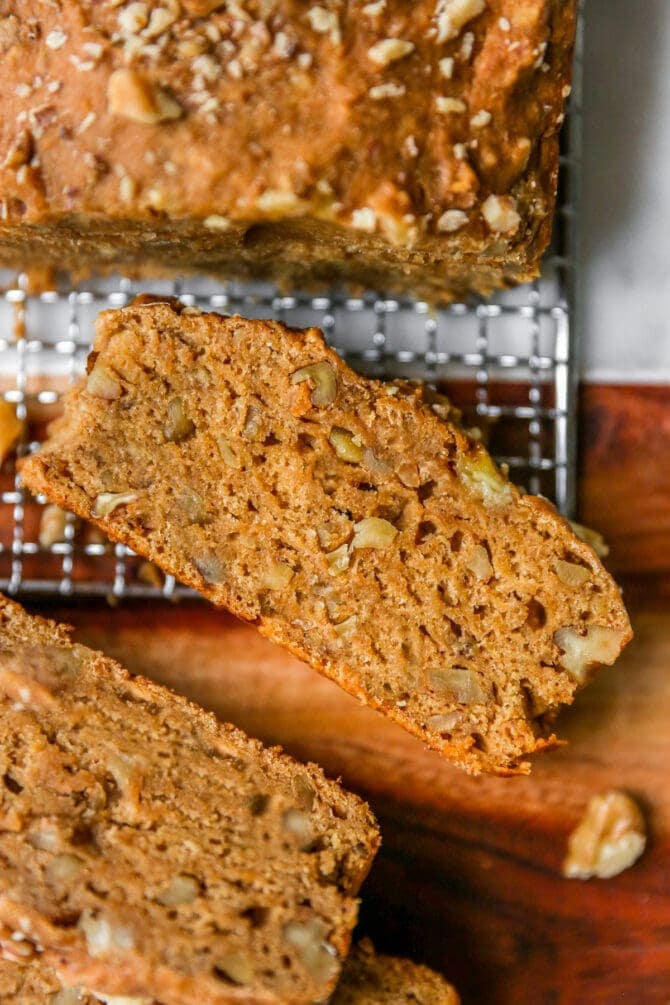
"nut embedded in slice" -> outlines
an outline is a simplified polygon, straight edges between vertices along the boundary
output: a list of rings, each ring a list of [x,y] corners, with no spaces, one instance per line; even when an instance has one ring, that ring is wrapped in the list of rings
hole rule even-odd
[[[314,385],[314,389],[311,395],[311,401],[316,406],[326,406],[334,403],[337,393],[337,379],[332,365],[326,360],[300,368],[291,375],[291,383],[295,385],[308,381]]]
[[[119,397],[122,392],[122,387],[120,381],[98,360],[94,364],[90,370],[86,382],[86,389],[89,394],[111,401]]]
[[[132,492],[104,492],[99,494],[96,498],[93,510],[91,512],[91,516],[102,518],[107,517],[118,508],[136,500],[138,496]]]
[[[583,682],[592,667],[600,665],[612,665],[621,651],[623,639],[621,631],[605,626],[593,625],[583,630],[567,627],[559,629],[555,632],[554,639],[562,653],[559,663],[577,680]]]
[[[351,546],[353,550],[366,548],[385,549],[391,545],[399,532],[386,518],[370,517],[357,522],[354,526],[355,534]]]

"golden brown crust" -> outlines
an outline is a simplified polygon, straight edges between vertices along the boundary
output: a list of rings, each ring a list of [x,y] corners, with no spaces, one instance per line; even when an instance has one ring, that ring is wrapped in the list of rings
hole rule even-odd
[[[178,1],[86,5],[72,0],[53,6],[30,0],[9,0],[0,21],[2,123],[0,127],[0,258],[11,264],[40,264],[154,267],[272,277],[286,283],[344,281],[442,299],[475,289],[482,292],[534,276],[550,233],[558,164],[557,136],[569,83],[576,0],[421,0],[410,7],[402,0],[332,0],[314,5],[290,0],[200,5]]]
[[[19,963],[37,953],[68,987],[83,987],[99,993],[155,998],[167,1005],[308,1003],[329,993],[348,950],[357,911],[356,893],[379,843],[375,822],[365,804],[325,778],[316,765],[299,765],[276,749],[268,749],[164,688],[129,674],[105,656],[71,643],[64,627],[29,616],[12,602],[0,597],[0,757],[3,781],[1,804],[0,950],[23,954]]]
[[[457,425],[439,418],[420,398],[354,374],[313,329],[300,333],[276,323],[222,317],[145,299],[125,309],[101,314],[87,387],[72,392],[46,446],[22,464],[23,478],[30,489],[98,524],[114,540],[121,541],[258,629],[470,771],[528,771],[524,755],[557,742],[549,729],[553,715],[586,682],[593,666],[613,661],[632,634],[619,592],[591,548],[579,539],[545,499],[520,494]],[[314,404],[313,369],[321,366],[333,393],[327,403]],[[385,537],[370,544],[357,535],[368,531]]]

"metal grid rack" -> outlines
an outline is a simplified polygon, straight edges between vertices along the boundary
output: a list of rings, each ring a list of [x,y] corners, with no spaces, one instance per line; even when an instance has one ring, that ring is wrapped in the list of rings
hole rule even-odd
[[[317,325],[353,367],[374,376],[419,378],[447,388],[471,421],[487,428],[493,453],[530,492],[541,492],[554,500],[562,513],[570,514],[574,508],[576,468],[576,362],[574,273],[579,176],[580,66],[578,57],[570,114],[564,134],[558,213],[554,246],[539,281],[504,293],[487,302],[458,303],[436,312],[425,303],[373,294],[357,298],[334,292],[326,296],[281,295],[268,286],[199,280],[151,283],[152,292],[176,294],[186,303],[226,313],[238,312],[250,317],[272,317],[295,326]],[[128,279],[98,280],[31,296],[22,276],[0,295],[0,394],[15,407],[25,431],[15,452],[19,457],[36,448],[65,388],[82,375],[98,310],[126,305],[141,288]],[[10,594],[99,595],[114,597],[174,597],[187,592],[167,576],[164,582],[153,582],[145,565],[129,549],[95,538],[89,529],[69,515],[62,540],[45,548],[38,541],[43,499],[32,500],[21,485],[12,456],[0,468],[0,589]]]

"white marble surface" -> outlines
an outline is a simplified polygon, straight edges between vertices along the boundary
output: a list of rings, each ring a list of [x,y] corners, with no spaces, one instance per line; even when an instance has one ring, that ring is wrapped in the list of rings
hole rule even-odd
[[[670,383],[670,0],[586,0],[586,39],[584,93],[584,164],[582,218],[582,357],[584,377],[593,381]]]

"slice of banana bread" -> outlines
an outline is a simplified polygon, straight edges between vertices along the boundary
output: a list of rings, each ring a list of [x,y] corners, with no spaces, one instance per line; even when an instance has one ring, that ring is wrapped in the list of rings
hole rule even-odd
[[[331,1005],[459,1005],[459,998],[453,987],[440,975],[425,966],[403,959],[376,954],[370,940],[364,939],[353,949],[344,967],[341,980],[331,1000]]]
[[[331,1005],[459,1005],[459,998],[454,989],[439,975],[430,969],[407,960],[375,954],[373,947],[369,940],[363,940],[352,951],[343,968],[341,979],[330,1001]],[[83,990],[64,987],[53,969],[44,964],[38,956],[31,960],[25,959],[20,963],[0,959],[0,1001],[5,1005],[95,1005],[100,1001],[113,1005],[154,1005],[154,998],[94,996]]]
[[[35,950],[47,966],[54,966],[65,984],[101,994],[155,998],[166,1005],[305,1003],[324,1000],[335,984],[357,915],[356,894],[380,840],[373,816],[364,803],[325,778],[317,766],[298,764],[277,750],[270,750],[164,688],[130,674],[102,655],[70,642],[66,628],[29,616],[3,597],[0,601],[1,830],[0,924],[21,947]]]
[[[30,489],[92,521],[216,603],[224,605],[376,709],[380,709],[455,762],[473,771],[525,771],[524,755],[554,742],[547,724],[599,664],[612,664],[632,633],[618,590],[591,547],[582,542],[546,500],[520,493],[496,468],[485,450],[406,388],[367,380],[351,371],[315,330],[295,331],[276,323],[229,318],[143,297],[128,308],[101,313],[86,385],[71,393],[46,445],[21,466]]]

